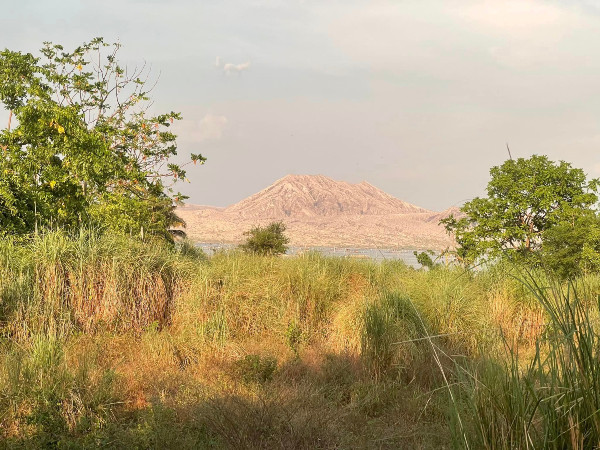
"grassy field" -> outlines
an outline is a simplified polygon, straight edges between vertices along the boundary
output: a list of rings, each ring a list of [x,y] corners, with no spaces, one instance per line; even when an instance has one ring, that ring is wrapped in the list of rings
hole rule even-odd
[[[600,442],[600,355],[597,335],[599,278],[590,276],[571,285],[558,284],[542,276],[497,266],[474,274],[455,267],[419,272],[399,262],[374,263],[308,254],[291,258],[253,256],[237,252],[221,253],[208,258],[186,244],[177,247],[85,232],[73,238],[58,232],[26,240],[0,239],[0,447],[13,448],[413,448],[591,448]]]

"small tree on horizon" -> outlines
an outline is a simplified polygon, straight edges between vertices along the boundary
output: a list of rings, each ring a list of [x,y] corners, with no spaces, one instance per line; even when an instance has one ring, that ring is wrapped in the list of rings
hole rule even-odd
[[[284,233],[286,229],[285,223],[281,222],[273,222],[264,227],[258,226],[254,227],[250,230],[244,233],[247,238],[246,242],[239,246],[246,252],[264,255],[275,255],[287,253],[287,245],[290,239]]]
[[[431,256],[435,254],[432,250],[424,251],[423,252],[413,251],[413,255],[415,256],[418,263],[423,267],[425,267],[430,270],[434,269],[438,264],[433,260]]]

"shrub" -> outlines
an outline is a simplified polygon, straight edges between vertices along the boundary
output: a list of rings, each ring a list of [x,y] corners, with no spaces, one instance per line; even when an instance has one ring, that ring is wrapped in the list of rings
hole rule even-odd
[[[265,255],[271,255],[284,254],[287,250],[287,244],[289,240],[284,234],[286,227],[283,222],[274,222],[264,227],[256,226],[249,231],[244,233],[248,237],[245,243],[241,245],[242,249],[248,252]]]
[[[195,246],[193,242],[187,239],[184,239],[176,244],[175,248],[181,256],[186,257],[190,259],[199,261],[203,261],[207,260],[207,256],[204,251],[200,248]]]
[[[431,270],[432,269],[436,266],[436,264],[430,255],[434,255],[433,251],[424,252],[420,252],[414,251],[413,253],[416,258],[418,263],[422,265],[420,266],[426,267]]]

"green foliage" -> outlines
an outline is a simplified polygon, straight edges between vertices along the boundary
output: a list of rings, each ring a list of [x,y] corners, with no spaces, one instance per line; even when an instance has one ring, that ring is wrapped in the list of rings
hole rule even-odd
[[[416,258],[418,263],[422,265],[420,266],[426,267],[431,270],[432,269],[437,265],[431,257],[435,253],[432,251],[424,252],[420,252],[414,251],[413,253]]]
[[[552,227],[566,221],[573,222],[579,216],[588,212],[597,201],[598,180],[587,180],[584,172],[563,161],[556,163],[551,161],[545,156],[535,155],[528,159],[509,160],[490,170],[491,179],[487,187],[487,198],[475,198],[464,205],[461,210],[466,216],[458,219],[452,216],[441,221],[449,232],[453,233],[459,246],[457,252],[460,259],[466,262],[472,262],[483,256],[506,256],[510,257],[527,256],[541,248],[545,232]]]
[[[264,227],[258,226],[243,234],[248,237],[245,243],[241,245],[242,249],[248,252],[265,255],[273,255],[284,254],[287,250],[287,244],[289,240],[284,234],[286,227],[283,222],[274,222]]]
[[[192,450],[201,449],[222,449],[223,445],[210,434],[203,423],[199,423],[195,416],[193,421],[183,422],[174,409],[166,406],[160,402],[155,402],[149,407],[136,413],[135,421],[120,423],[112,423],[104,430],[90,437],[94,437],[93,444],[86,447],[126,448],[145,449],[174,449],[181,450],[188,449]],[[82,448],[81,444],[74,444],[73,448]]]
[[[566,286],[535,269],[529,291],[507,274],[508,263],[473,272],[454,267],[417,272],[399,263],[330,258],[314,253],[292,258],[276,258],[236,251],[219,253],[206,262],[180,241],[174,247],[158,240],[149,245],[127,236],[88,232],[78,235],[56,232],[0,239],[0,441],[10,448],[66,447],[153,448],[265,447],[334,448],[440,448],[450,444],[447,410],[457,415],[457,448],[467,443],[470,448],[579,448],[592,448],[599,436],[597,423],[600,345],[598,338],[600,275],[590,273]],[[535,330],[528,339],[519,339],[525,329]],[[526,294],[539,296],[535,306]],[[455,397],[449,409],[448,391]]]
[[[177,243],[175,247],[179,254],[190,259],[200,261],[207,261],[208,257],[201,248],[197,247],[193,242],[187,239],[184,239]]]
[[[69,52],[61,46],[45,43],[40,57],[8,50],[0,51],[0,101],[10,112],[11,119],[6,129],[0,130],[0,230],[10,233],[29,233],[41,227],[60,227],[75,230],[83,224],[93,224],[130,233],[146,233],[166,236],[170,226],[181,225],[173,213],[173,200],[180,201],[185,197],[172,191],[172,183],[186,176],[182,167],[167,161],[177,153],[176,137],[168,128],[181,116],[175,112],[153,115],[147,113],[150,103],[147,71],[143,68],[130,71],[120,65],[116,59],[120,44],[109,45],[99,37]],[[202,155],[192,155],[192,162],[204,162]]]
[[[69,364],[65,356],[63,344],[56,338],[38,335],[32,339],[31,347],[25,349],[16,346],[5,355],[0,372],[0,384],[3,394],[0,403],[0,413],[3,417],[12,412],[9,405],[28,404],[27,408],[21,412],[21,418],[26,425],[35,431],[28,448],[51,448],[62,447],[68,434],[81,435],[99,431],[111,417],[115,405],[116,377],[114,371],[98,369],[89,355],[81,358],[76,368]]]
[[[544,234],[544,240],[540,259],[545,267],[561,279],[573,279],[583,274],[600,270],[600,218],[594,213],[590,211],[577,217],[572,221],[563,221],[547,230]]]

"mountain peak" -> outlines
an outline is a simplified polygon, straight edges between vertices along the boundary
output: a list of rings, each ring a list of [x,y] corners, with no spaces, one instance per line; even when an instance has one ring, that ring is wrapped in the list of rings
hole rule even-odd
[[[371,215],[394,214],[421,213],[429,211],[398,199],[377,188],[365,181],[357,184],[353,184],[342,181],[337,181],[323,175],[299,175],[289,174],[278,180],[268,187],[242,201],[227,208],[226,212],[235,213],[247,218],[264,219],[283,219],[289,217],[303,217],[349,215]]]
[[[321,181],[332,180],[324,175],[318,174],[312,175],[292,174],[288,174],[283,177],[275,181],[273,185],[284,182],[289,183],[309,183],[317,181]]]

